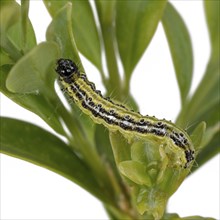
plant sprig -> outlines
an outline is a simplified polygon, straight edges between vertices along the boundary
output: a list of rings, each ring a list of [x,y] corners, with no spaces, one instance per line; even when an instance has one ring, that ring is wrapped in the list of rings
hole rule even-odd
[[[159,23],[162,22],[169,46],[174,66],[182,104],[181,110],[176,121],[177,126],[185,127],[187,123],[195,124],[188,130],[198,151],[197,160],[198,166],[191,168],[195,171],[219,152],[219,137],[220,133],[219,118],[219,49],[219,33],[218,24],[219,12],[219,1],[205,1],[204,6],[211,45],[211,55],[202,80],[194,93],[189,95],[193,71],[193,53],[191,39],[184,21],[176,9],[167,1],[96,1],[95,6],[99,24],[96,23],[94,13],[89,1],[62,0],[64,1],[43,0],[45,5],[52,18],[52,23],[48,26],[45,42],[37,44],[34,30],[28,17],[29,7],[29,1],[22,0],[20,5],[14,1],[0,1],[1,7],[0,31],[1,35],[0,54],[0,89],[2,93],[18,104],[41,117],[53,130],[67,139],[67,144],[54,135],[32,124],[15,119],[1,117],[1,153],[20,158],[51,170],[73,181],[88,191],[102,201],[111,219],[160,219],[156,214],[148,214],[144,202],[139,202],[138,209],[134,194],[142,201],[147,195],[143,187],[139,193],[133,194],[128,190],[130,178],[135,182],[137,177],[132,170],[136,165],[128,164],[131,168],[127,171],[127,165],[119,164],[113,153],[117,147],[121,145],[120,156],[125,157],[129,152],[125,147],[128,143],[116,134],[111,134],[111,141],[101,125],[94,125],[89,118],[84,115],[79,114],[79,109],[71,104],[71,111],[67,110],[61,101],[54,88],[55,75],[54,66],[57,59],[61,57],[70,58],[79,64],[80,71],[85,71],[79,57],[79,53],[83,54],[87,59],[97,67],[108,95],[114,90],[118,101],[123,101],[125,97],[129,97],[128,101],[134,109],[139,109],[130,92],[130,80],[133,72],[141,57],[149,45]],[[197,216],[182,218],[175,214],[164,213],[163,219],[208,219]],[[166,190],[173,193],[178,187],[182,180],[177,180],[174,191],[170,183],[165,186]],[[107,73],[104,73],[102,54],[106,55]],[[123,77],[120,78],[118,65],[120,61],[123,66]],[[125,182],[120,171],[121,168],[129,177]],[[170,173],[167,173],[167,181],[170,182]],[[142,181],[148,182],[147,176]],[[70,131],[66,132],[64,125]],[[161,210],[161,204],[156,208]],[[53,106],[57,106],[55,112]]]

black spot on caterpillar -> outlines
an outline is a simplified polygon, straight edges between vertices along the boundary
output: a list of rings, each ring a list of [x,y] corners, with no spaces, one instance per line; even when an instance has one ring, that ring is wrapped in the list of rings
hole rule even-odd
[[[187,168],[194,159],[194,147],[189,137],[185,131],[179,128],[174,124],[168,121],[156,119],[155,117],[145,116],[128,109],[124,106],[113,101],[109,98],[103,97],[100,91],[96,90],[95,84],[89,81],[85,73],[80,72],[76,64],[71,59],[62,59],[62,58],[57,61],[57,66],[56,71],[59,75],[59,80],[63,88],[85,114],[89,115],[94,121],[96,123],[102,124],[110,130],[113,131],[119,130],[126,138],[138,138],[136,139],[152,138],[158,140],[165,145],[169,145],[172,153],[176,155],[175,163],[181,167]]]

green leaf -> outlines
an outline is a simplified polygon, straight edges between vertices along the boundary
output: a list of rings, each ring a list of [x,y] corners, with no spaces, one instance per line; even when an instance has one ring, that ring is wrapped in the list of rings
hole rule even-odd
[[[100,24],[101,22],[104,28],[104,25],[109,26],[107,25],[112,25],[114,21],[115,11],[115,9],[116,1],[104,1],[98,0],[94,3],[96,3],[96,6],[99,18]]]
[[[219,1],[204,1],[205,12],[206,16],[207,23],[209,31],[210,38],[212,49],[212,53],[211,55],[213,60],[219,61],[219,40],[220,38],[219,33],[220,35],[219,28],[219,9],[220,5]]]
[[[176,122],[177,124],[183,127],[187,127],[187,125],[195,125],[200,122],[203,121],[207,122],[207,125],[207,126],[212,125],[206,121],[208,120],[206,119],[215,115],[215,117],[212,123],[214,124],[215,122],[219,121],[219,117],[217,113],[218,110],[219,112],[220,107],[220,103],[219,102],[220,98],[219,91],[219,67],[218,62],[212,63],[214,62],[210,62],[207,67],[205,75],[204,75],[202,80],[197,89],[188,103],[185,104],[181,110]],[[211,110],[213,114],[210,114]],[[213,113],[213,111],[216,112],[216,113]]]
[[[55,42],[59,45],[61,52],[61,57],[69,58],[75,61],[79,65],[80,70],[84,71],[79,57],[78,51],[75,44],[72,31],[71,16],[72,9],[70,3],[67,3],[54,17],[52,21],[47,30],[47,40]],[[97,164],[91,160],[91,154],[95,157],[97,156],[96,153],[92,147],[95,143],[90,139],[93,138],[95,128],[93,126],[89,126],[88,122],[88,118],[83,116],[81,118],[81,111],[76,107],[72,105],[72,112],[71,116],[68,112],[60,112],[65,123],[75,139],[77,148],[78,148],[87,160],[95,166]],[[66,95],[67,100],[70,98]]]
[[[152,141],[148,139],[144,140],[136,141],[131,145],[131,159],[134,161],[136,161],[147,164],[151,164],[154,163],[155,168],[157,165],[156,161],[160,161],[161,157],[161,156],[158,151],[158,146],[159,144]]]
[[[73,104],[71,106],[71,110],[72,110],[71,114],[73,118],[72,123],[75,123],[76,127],[76,129],[80,130],[80,133],[82,133],[87,142],[90,143],[91,146],[95,148],[95,142],[94,138],[95,134],[96,126],[89,116],[83,113],[82,112],[82,111],[77,105]],[[69,97],[66,97],[68,102]]]
[[[0,9],[1,13],[0,26],[1,34],[3,35],[10,27],[16,23],[19,18],[19,5],[14,1],[0,1]]]
[[[71,21],[71,25],[73,29],[74,36],[76,43],[77,47],[82,54],[89,60],[100,70],[102,69],[101,56],[101,50],[100,41],[93,13],[90,5],[87,0],[83,1],[77,1],[73,0],[69,1],[66,0],[62,1],[44,0],[44,4],[46,5],[47,9],[54,19],[57,13],[62,13],[58,11],[68,2],[72,2],[72,8],[70,3],[68,7],[70,11],[68,17]],[[65,18],[63,13],[63,18],[60,19],[61,25],[60,27],[57,23],[57,28],[61,29],[64,21],[65,24]],[[66,36],[67,29],[62,33]],[[71,47],[67,50],[71,53],[72,48]]]
[[[163,0],[164,1],[117,1],[116,8],[116,33],[118,45],[119,52],[122,62],[126,76],[126,81],[129,81],[133,70],[143,53],[149,44],[156,30],[158,24],[163,14],[164,9],[166,5],[167,1]]]
[[[205,131],[206,127],[206,123],[205,122],[201,122],[194,130],[190,136],[194,146],[195,150],[197,150],[198,151],[201,147],[204,136]]]
[[[40,44],[24,56],[13,66],[6,79],[6,75],[2,75],[2,89],[5,94],[10,98],[19,104],[31,111],[37,114],[50,125],[53,129],[59,133],[64,133],[61,123],[59,120],[60,117],[57,111],[54,110],[54,107],[61,105],[57,96],[54,89],[54,80],[56,76],[55,72],[53,71],[54,65],[54,61],[58,58],[59,51],[55,43],[49,42],[45,42]]]
[[[210,126],[206,131],[204,135],[203,141],[202,142],[202,146],[204,146],[208,145],[215,135],[220,132],[220,122],[217,122],[214,126]]]
[[[65,111],[61,111],[61,116],[69,130],[74,138],[74,142],[76,146],[78,151],[82,154],[84,158],[87,162],[92,168],[97,175],[107,182],[105,171],[100,165],[101,161],[94,147],[94,143],[91,141],[90,136],[94,134],[94,126],[82,125],[88,119],[85,117],[80,117],[79,110],[72,106],[72,115]],[[55,41],[59,46],[61,50],[62,57],[69,58],[73,59],[76,63],[78,62],[80,70],[84,71],[82,66],[80,60],[76,46],[74,40],[72,32],[71,17],[72,8],[70,3],[67,3],[55,16],[52,21],[47,31],[47,39],[50,41]],[[109,185],[108,183],[109,188],[111,188]]]
[[[110,220],[120,220],[118,219],[123,220],[121,219],[126,220],[124,219],[128,220],[139,219],[138,217],[139,217],[138,215],[136,219],[136,213],[133,213],[130,209],[129,212],[125,212],[121,210],[120,209],[105,205],[105,209],[107,213],[110,218]]]
[[[109,136],[110,138],[111,145],[113,150],[114,156],[117,165],[117,167],[119,163],[123,161],[131,160],[130,145],[127,140],[127,139],[124,138],[120,132],[110,132]]]
[[[162,22],[166,35],[169,45],[172,57],[178,83],[180,91],[182,104],[183,106],[185,102],[190,88],[192,78],[193,70],[193,56],[191,40],[186,26],[180,15],[172,5],[168,3],[164,11]]]
[[[220,121],[213,126],[208,128],[204,134],[200,148],[196,150],[198,150],[198,155],[196,158],[196,163],[199,165],[192,168],[192,172],[193,172],[200,167],[205,163],[211,159],[213,157],[220,153]]]
[[[29,22],[28,24],[29,20],[28,18],[29,8],[29,0],[21,0],[21,33],[22,47],[25,53],[28,52],[29,48],[28,47],[28,28]]]
[[[133,96],[133,95],[130,94],[126,97],[124,97],[124,100],[126,100],[125,106],[126,104],[130,110],[131,109],[137,112],[139,111],[139,108],[137,103]]]
[[[67,3],[54,17],[47,30],[46,36],[48,41],[53,41],[57,43],[61,51],[61,57],[65,58],[69,58],[73,60],[76,64],[78,64],[80,70],[84,72],[75,42],[72,29],[72,23],[71,18],[72,8],[71,3]]]
[[[219,122],[219,111],[220,107],[219,96],[219,84],[218,79],[219,81],[218,64],[214,65],[209,63],[207,70],[201,82],[193,96],[189,102],[184,106],[179,115],[177,119],[177,124],[182,125],[186,128],[188,123],[191,127],[189,130],[189,134],[195,126],[201,121],[205,121],[207,125],[207,131],[213,126]],[[205,144],[203,146],[200,150],[198,156],[196,157],[196,161],[199,167],[193,167],[193,171],[199,168],[206,162],[214,156],[219,153],[219,133],[209,137],[209,141]],[[205,135],[206,137],[206,132]]]
[[[218,27],[219,9],[219,1],[204,1],[205,9],[208,27],[209,31],[212,50],[208,65],[207,66],[206,71],[201,82],[192,97],[189,101],[182,109],[177,119],[177,123],[181,126],[185,126],[189,123],[193,124],[197,123],[201,121],[206,121],[208,127],[213,125],[219,121],[219,114],[220,104],[219,99],[220,101],[219,88],[219,58],[220,60],[219,53],[219,31]]]
[[[2,50],[3,50],[7,53],[9,53],[12,59],[15,60],[19,59],[21,56],[21,54],[16,47],[9,39],[8,35],[8,31],[12,26],[16,24],[19,19],[20,14],[19,11],[19,7],[17,3],[14,2],[16,1],[0,1],[0,6],[1,4],[0,11],[0,28],[1,40],[0,42]]]
[[[207,21],[209,31],[210,35],[210,39],[212,48],[212,52],[207,66],[206,71],[201,82],[192,97],[188,104],[183,108],[179,116],[177,122],[182,125],[184,121],[194,123],[203,120],[207,122],[207,128],[214,126],[219,123],[220,96],[219,93],[219,53],[213,51],[218,51],[219,45],[219,36],[218,25],[219,9],[218,11],[219,1],[205,1],[204,3]]]
[[[40,44],[20,59],[13,67],[10,72],[6,81],[6,86],[9,91],[16,93],[36,93],[34,94],[42,93],[46,93],[47,96],[55,96],[54,87],[54,81],[56,76],[54,71],[52,71],[52,65],[54,69],[54,62],[59,56],[59,51],[56,44],[51,42],[45,42]]]
[[[102,161],[104,167],[109,176],[109,179],[110,183],[114,189],[116,196],[123,195],[123,193],[122,180],[118,172],[118,171],[111,146],[109,138],[109,131],[101,125],[96,125],[95,134],[95,140],[96,148]]]
[[[115,9],[116,1],[105,1],[97,0],[96,2],[95,0],[96,9],[97,9],[101,32],[103,40],[103,44],[105,53],[106,60],[108,71],[109,78],[108,79],[108,83],[106,83],[107,90],[110,94],[114,90],[116,95],[115,99],[122,100],[122,87],[121,85],[119,73],[117,59],[116,55],[115,32]]]
[[[1,60],[0,65],[1,66],[9,64],[11,65],[15,63],[14,62],[7,53],[6,54],[2,48],[0,48],[0,62]]]
[[[19,94],[11,92],[6,88],[6,80],[9,72],[11,68],[12,67],[7,65],[0,67],[0,91],[13,101],[20,105],[21,106],[33,112],[39,116],[51,126],[54,130],[60,134],[65,134],[65,133],[62,126],[60,120],[59,122],[59,117],[60,117],[56,109],[60,104],[59,102],[56,102],[56,104],[52,103],[51,102],[48,98],[40,93],[39,95],[28,93],[30,94]]]
[[[167,213],[163,216],[163,220],[216,220],[213,218],[205,217],[197,216],[181,217],[179,217],[179,215],[175,213]]]
[[[211,140],[207,145],[202,148],[202,152],[201,150],[196,158],[196,163],[199,165],[196,167],[192,167],[192,172],[199,168],[207,162],[212,158],[218,154],[220,153],[220,130],[219,128],[217,132],[213,134],[213,136]]]
[[[145,164],[135,161],[122,161],[124,162],[120,162],[118,167],[119,167],[120,172],[129,179],[137,184],[144,185],[145,185],[149,187],[152,185],[151,180],[147,173],[147,169]]]
[[[206,72],[202,80],[197,89],[189,101],[182,109],[177,119],[177,124],[182,125],[186,128],[187,124],[192,125],[188,132],[190,133],[195,126],[201,121],[205,121],[207,125],[207,132],[214,126],[220,122],[219,114],[220,104],[219,99],[220,101],[219,90],[219,68],[218,61],[214,61],[211,57],[207,67]],[[209,140],[206,139],[206,143],[203,143],[203,148],[200,150],[196,160],[199,166],[197,167],[193,167],[193,170],[195,170],[214,156],[219,153],[219,133],[213,133],[213,135],[209,136]],[[205,132],[205,139],[207,137]]]
[[[203,138],[201,149],[199,149],[198,155],[196,159],[197,164],[199,165],[198,168],[208,161],[213,157],[220,153],[220,130],[219,111],[220,107],[218,102],[218,105],[211,110],[211,111],[206,114],[206,116],[210,116],[212,118],[209,118],[205,119],[208,125],[209,125],[208,128],[207,128]],[[198,167],[193,167],[193,170],[196,170],[197,168]],[[216,122],[215,123],[215,124],[212,123]]]
[[[168,199],[178,188],[190,171],[190,169],[183,169],[180,167],[176,166],[176,161],[174,158],[174,153],[169,154],[169,149],[160,147],[160,141],[148,138],[143,140],[134,140],[132,144],[131,136],[129,141],[125,138],[118,131],[110,134],[110,139],[112,146],[117,166],[121,175],[123,175],[125,183],[129,186],[130,191],[134,204],[141,215],[145,213],[153,215],[155,219],[162,219],[167,202]],[[129,135],[127,137],[129,140]]]
[[[1,152],[30,162],[46,168],[63,176],[78,184],[98,198],[106,202],[107,198],[106,198],[102,191],[100,191],[99,185],[91,173],[89,168],[85,164],[65,143],[58,138],[46,131],[32,124],[18,120],[3,117],[1,120],[1,130],[0,134]]]
[[[194,216],[190,216],[188,217],[180,218],[180,220],[193,220],[191,219],[196,220],[216,220],[214,218],[208,217]]]
[[[111,146],[109,138],[109,131],[102,125],[96,125],[95,134],[95,141],[97,150],[101,156],[105,160],[106,160],[110,163],[112,167],[115,167],[115,162],[112,149]]]
[[[1,2],[1,15],[0,24],[1,42],[1,46],[4,51],[15,61],[16,61],[25,53],[32,49],[36,44],[36,40],[34,31],[31,23],[27,16],[27,10],[28,10],[27,6],[21,8],[19,4],[14,1],[7,1],[7,3],[3,4],[3,6]],[[26,1],[25,6],[27,3]]]

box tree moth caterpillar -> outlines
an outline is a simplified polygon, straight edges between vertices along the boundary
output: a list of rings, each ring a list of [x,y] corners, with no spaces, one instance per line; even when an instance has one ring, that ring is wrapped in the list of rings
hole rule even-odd
[[[194,148],[190,138],[185,131],[179,128],[174,124],[168,121],[156,119],[155,117],[143,116],[140,114],[128,109],[124,106],[113,101],[109,98],[103,97],[100,91],[96,90],[95,84],[89,81],[84,73],[80,72],[76,64],[72,60],[60,58],[57,62],[56,72],[59,74],[59,80],[63,88],[83,112],[91,117],[95,123],[100,123],[112,131],[118,130],[123,135],[128,138],[143,139],[149,138],[160,141],[164,146],[168,146],[170,151],[174,152],[176,160],[176,166],[184,168],[188,168],[194,160]]]

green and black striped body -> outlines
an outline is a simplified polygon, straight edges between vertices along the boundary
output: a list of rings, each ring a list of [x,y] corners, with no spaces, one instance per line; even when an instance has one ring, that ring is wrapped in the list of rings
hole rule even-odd
[[[109,98],[103,97],[100,91],[96,90],[94,83],[89,82],[86,75],[79,71],[75,63],[68,59],[58,59],[56,71],[59,75],[59,80],[63,88],[85,114],[89,115],[93,120],[96,123],[102,124],[110,130],[113,131],[119,130],[126,138],[140,139],[144,139],[148,138],[157,140],[163,145],[169,145],[177,155],[178,160],[176,165],[186,168],[188,167],[194,159],[194,147],[189,137],[185,131],[177,127],[172,123],[163,119],[163,120],[156,119],[155,117],[143,116],[141,114],[128,109],[124,106],[113,101]]]

